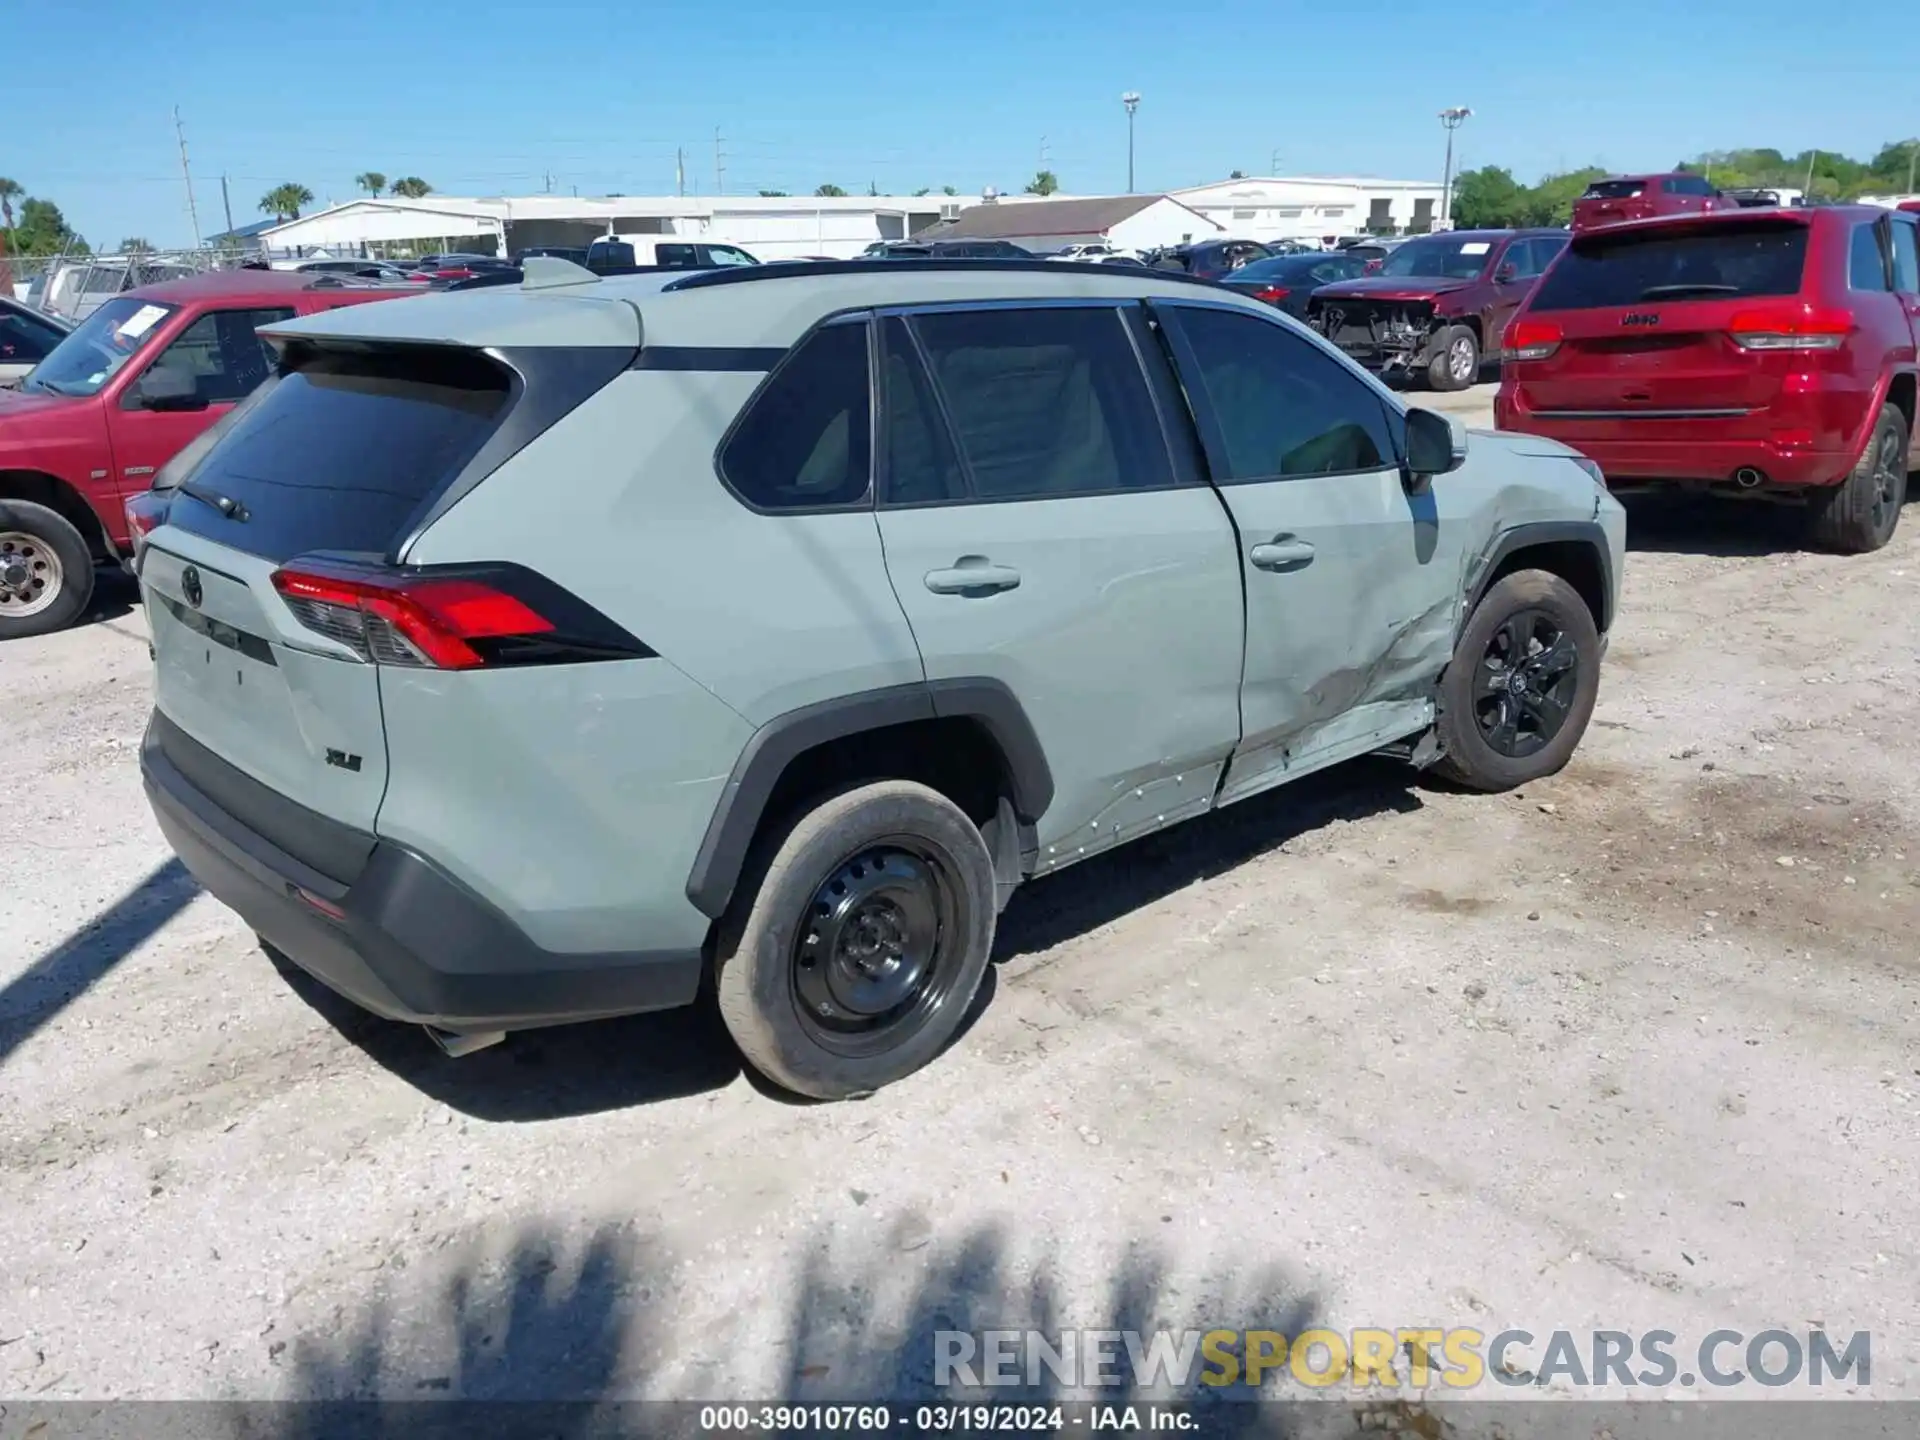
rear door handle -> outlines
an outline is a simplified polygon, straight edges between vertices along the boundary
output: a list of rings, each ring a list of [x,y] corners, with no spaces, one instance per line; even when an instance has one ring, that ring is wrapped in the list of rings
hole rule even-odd
[[[1297,570],[1311,563],[1315,555],[1315,547],[1310,543],[1289,535],[1281,535],[1268,542],[1254,545],[1249,552],[1249,558],[1255,567],[1266,571],[1283,572]]]
[[[1021,575],[1016,569],[992,564],[983,557],[965,555],[951,568],[931,570],[924,575],[926,589],[936,594],[983,594],[1012,590],[1021,584]]]

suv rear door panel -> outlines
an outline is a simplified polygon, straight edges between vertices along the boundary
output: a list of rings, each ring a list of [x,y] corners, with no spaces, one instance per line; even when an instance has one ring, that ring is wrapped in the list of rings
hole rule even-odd
[[[893,587],[915,633],[929,680],[982,677],[1005,682],[1025,707],[1053,771],[1056,797],[1039,826],[1041,872],[1207,808],[1237,734],[1243,624],[1231,526],[1215,495],[1203,485],[1177,481],[1132,340],[1116,306],[1080,305],[920,312],[915,318],[927,361],[898,316],[886,320],[881,529]]]

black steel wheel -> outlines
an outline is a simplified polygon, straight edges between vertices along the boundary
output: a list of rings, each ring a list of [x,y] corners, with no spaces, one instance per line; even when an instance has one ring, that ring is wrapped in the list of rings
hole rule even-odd
[[[1601,647],[1594,615],[1566,579],[1542,570],[1522,570],[1503,577],[1480,599],[1458,638],[1452,659],[1441,680],[1436,727],[1443,754],[1434,770],[1459,784],[1483,791],[1506,790],[1556,772],[1566,764],[1583,735],[1597,698]]]
[[[763,1075],[795,1093],[825,1100],[869,1094],[927,1064],[959,1033],[985,973],[997,918],[995,876],[987,844],[971,818],[944,795],[916,782],[889,780],[862,784],[822,798],[761,835],[715,938],[715,986],[721,1014],[746,1059]]]
[[[853,1057],[890,1049],[933,1018],[952,999],[961,964],[954,883],[946,859],[905,837],[889,836],[836,864],[812,895],[795,941],[792,962],[793,993],[801,1020],[824,1048]]]

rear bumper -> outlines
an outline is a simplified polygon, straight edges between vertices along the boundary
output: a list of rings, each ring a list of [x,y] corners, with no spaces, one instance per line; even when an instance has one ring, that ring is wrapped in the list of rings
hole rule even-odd
[[[1622,421],[1554,420],[1517,405],[1503,393],[1495,402],[1495,424],[1498,429],[1546,437],[1567,444],[1600,466],[1610,484],[1667,482],[1694,485],[1732,485],[1737,472],[1749,468],[1761,472],[1769,488],[1837,485],[1851,469],[1856,457],[1846,452],[1775,442],[1761,435],[1727,439],[1673,434],[1675,427],[1700,425],[1700,421],[1647,419],[1632,422],[1633,436],[1621,438]]]
[[[366,865],[346,885],[319,873],[225,811],[182,774],[160,743],[165,718],[156,715],[141,749],[146,792],[162,832],[194,878],[300,968],[361,1007],[389,1019],[427,1024],[455,1033],[521,1029],[686,1005],[696,999],[704,962],[699,951],[646,951],[588,955],[558,954],[540,949],[501,912],[417,852],[371,837]]]

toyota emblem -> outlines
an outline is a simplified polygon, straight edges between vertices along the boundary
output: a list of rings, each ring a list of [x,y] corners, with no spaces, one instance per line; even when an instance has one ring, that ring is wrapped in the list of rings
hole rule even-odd
[[[201,576],[196,567],[188,565],[182,573],[181,582],[184,595],[189,604],[196,609],[200,608],[204,597]]]

